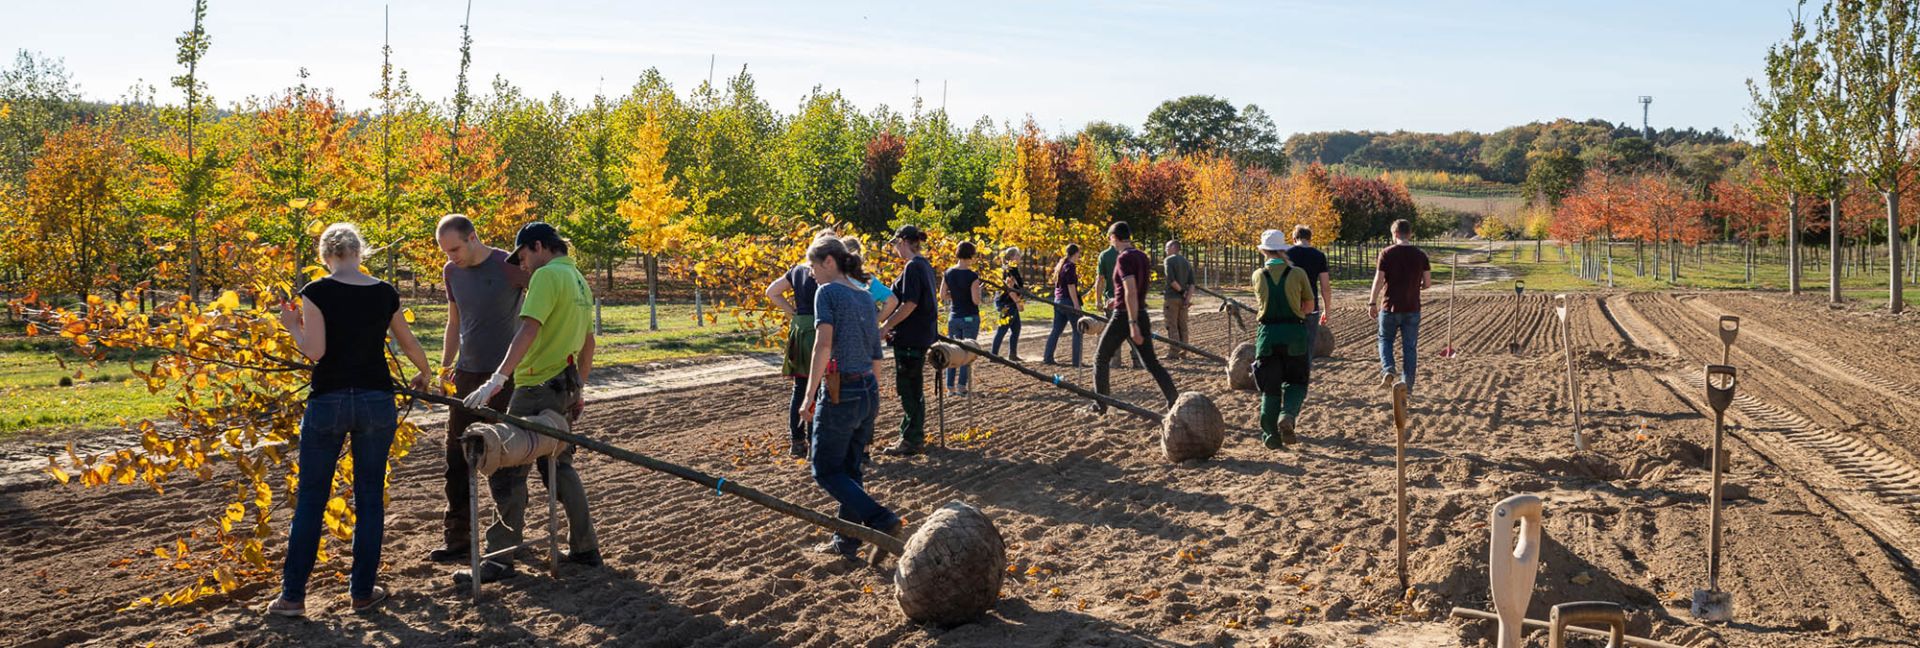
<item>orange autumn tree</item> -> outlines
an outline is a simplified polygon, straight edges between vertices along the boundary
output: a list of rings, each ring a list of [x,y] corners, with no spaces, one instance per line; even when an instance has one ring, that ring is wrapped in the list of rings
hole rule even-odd
[[[234,164],[231,194],[250,230],[277,247],[276,265],[283,276],[292,276],[297,269],[316,263],[312,241],[331,220],[339,217],[332,212],[348,199],[350,178],[344,155],[349,133],[358,122],[345,114],[332,95],[316,92],[303,84],[260,105],[241,123],[248,124],[241,154]],[[377,252],[368,254],[371,266]]]
[[[497,246],[510,244],[520,227],[526,223],[531,203],[525,192],[509,186],[505,172],[508,161],[503,158],[498,144],[485,130],[476,126],[462,128],[457,159],[449,160],[449,132],[443,129],[428,129],[409,152],[424,171],[417,181],[424,190],[438,194],[441,199],[426,199],[422,207],[400,218],[394,241],[373,241],[376,247],[398,243],[401,256],[428,283],[437,282],[445,259],[433,238],[433,228],[441,216],[454,209],[451,197],[459,197],[459,211],[472,218],[483,239]]]
[[[109,126],[80,124],[50,135],[27,171],[21,198],[0,210],[6,221],[0,225],[10,263],[22,273],[24,290],[81,296],[110,293],[113,286],[127,287],[129,281],[143,278],[121,276],[122,262],[149,249],[144,221],[127,201],[138,180],[132,172],[137,160],[118,130]]]

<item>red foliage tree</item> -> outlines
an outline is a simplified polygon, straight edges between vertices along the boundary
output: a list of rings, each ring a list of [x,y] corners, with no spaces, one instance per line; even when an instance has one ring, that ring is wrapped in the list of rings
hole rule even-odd
[[[1118,189],[1111,212],[1111,220],[1126,220],[1136,231],[1152,235],[1164,233],[1169,217],[1177,206],[1193,173],[1192,169],[1185,160],[1175,159],[1150,160],[1144,157],[1122,159],[1112,166],[1112,175]]]

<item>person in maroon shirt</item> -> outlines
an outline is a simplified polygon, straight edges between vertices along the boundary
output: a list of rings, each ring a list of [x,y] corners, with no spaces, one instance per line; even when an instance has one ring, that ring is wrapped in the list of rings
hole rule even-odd
[[[1123,221],[1112,223],[1108,231],[1110,243],[1119,252],[1112,278],[1116,290],[1113,301],[1107,304],[1113,315],[1097,342],[1095,364],[1095,387],[1097,394],[1110,394],[1109,376],[1110,362],[1123,344],[1131,343],[1142,365],[1147,368],[1162,392],[1170,407],[1178,395],[1171,377],[1158,360],[1152,347],[1152,334],[1146,306],[1146,288],[1153,264],[1147,255],[1132,245],[1130,225]],[[1104,412],[1105,406],[1097,401],[1092,408],[1096,413]]]
[[[1392,387],[1395,377],[1393,344],[1396,336],[1400,337],[1402,368],[1400,378],[1411,396],[1415,380],[1417,339],[1420,317],[1420,292],[1431,285],[1430,261],[1423,251],[1411,243],[1412,229],[1409,220],[1401,219],[1395,221],[1390,228],[1395,242],[1380,252],[1369,300],[1369,309],[1378,322],[1378,345],[1383,374],[1382,386]]]

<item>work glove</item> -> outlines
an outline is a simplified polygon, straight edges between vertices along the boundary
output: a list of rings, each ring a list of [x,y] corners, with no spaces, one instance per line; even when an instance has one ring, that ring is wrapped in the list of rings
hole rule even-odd
[[[480,409],[485,407],[486,405],[505,383],[508,378],[505,374],[495,373],[490,377],[488,381],[477,388],[464,398],[463,402],[469,409]]]

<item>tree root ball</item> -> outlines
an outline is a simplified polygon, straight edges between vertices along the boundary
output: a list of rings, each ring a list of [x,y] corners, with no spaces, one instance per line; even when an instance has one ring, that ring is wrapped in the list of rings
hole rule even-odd
[[[976,357],[974,353],[958,345],[946,342],[936,342],[930,349],[928,357],[930,363],[937,369],[956,368],[970,365]]]
[[[1090,317],[1082,317],[1075,321],[1074,325],[1083,337],[1089,336],[1098,337],[1103,331],[1106,323]]]
[[[1324,325],[1315,325],[1318,327],[1314,339],[1312,357],[1321,358],[1331,357],[1337,344],[1332,330]]]
[[[1226,427],[1222,415],[1209,397],[1199,392],[1181,393],[1162,421],[1162,441],[1163,451],[1168,460],[1176,463],[1192,459],[1207,459],[1212,457],[1223,444]]]
[[[907,617],[917,622],[949,626],[973,621],[992,609],[999,599],[1006,568],[1005,542],[990,519],[978,509],[960,502],[951,502],[933,513],[907,541],[895,575],[898,606]]]
[[[1227,371],[1230,385],[1234,390],[1256,391],[1257,387],[1252,373],[1255,345],[1249,341],[1235,347],[1232,352]]]

